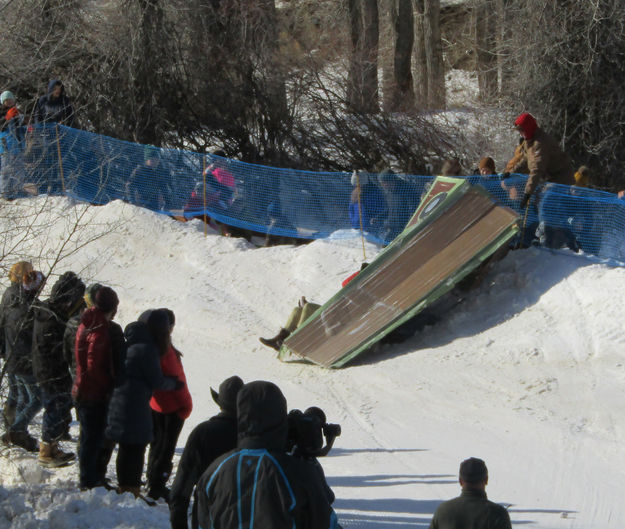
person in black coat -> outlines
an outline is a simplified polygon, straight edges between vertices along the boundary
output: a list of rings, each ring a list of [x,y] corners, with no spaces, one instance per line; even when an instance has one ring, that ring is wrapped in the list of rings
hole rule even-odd
[[[214,461],[199,480],[195,493],[199,526],[220,529],[236,529],[242,526],[251,526],[276,529],[335,529],[339,527],[336,515],[331,506],[333,497],[317,461],[291,456],[286,453],[288,428],[286,400],[278,387],[270,382],[257,381],[246,384],[240,391],[237,400],[238,430],[238,447]]]
[[[74,110],[69,98],[65,93],[65,89],[63,84],[60,80],[54,79],[49,82],[46,95],[40,97],[36,105],[34,116],[37,123],[58,123],[70,127],[74,125]]]
[[[65,453],[58,448],[58,442],[66,431],[67,420],[72,404],[70,392],[72,383],[68,365],[63,354],[63,338],[67,321],[75,313],[82,302],[85,285],[73,272],[63,273],[52,288],[49,299],[35,305],[32,353],[33,371],[41,390],[44,409],[42,429],[42,440],[40,444],[39,461],[42,465],[51,467],[63,465],[75,457],[73,453]]]
[[[6,369],[8,374],[14,376],[18,387],[18,395],[15,419],[8,427],[2,439],[5,443],[19,446],[33,452],[38,451],[38,444],[35,438],[28,433],[29,424],[42,407],[41,398],[41,392],[33,372],[31,351],[34,325],[33,306],[38,301],[36,297],[43,282],[43,276],[41,272],[31,271],[24,276],[24,280],[20,288],[10,290],[1,314],[1,324],[4,330],[6,353]]]
[[[118,443],[118,453],[116,463],[117,478],[120,492],[132,492],[136,497],[140,495],[141,480],[146,446],[154,439],[152,413],[149,404],[152,393],[155,389],[170,390],[179,389],[183,383],[172,377],[165,377],[162,373],[159,362],[159,356],[164,353],[169,342],[169,319],[166,313],[154,310],[146,323],[139,321],[129,324],[125,330],[127,345],[124,373],[115,388],[109,404],[107,427],[105,434],[107,438]]]
[[[190,434],[179,462],[173,485],[171,491],[169,504],[171,525],[172,529],[188,529],[187,513],[193,489],[202,474],[216,458],[236,447],[237,439],[237,424],[236,407],[237,395],[244,383],[239,376],[232,376],[221,383],[218,394],[211,388],[212,397],[222,410],[219,414],[197,425]],[[193,512],[193,527],[197,527],[197,513],[194,507]]]

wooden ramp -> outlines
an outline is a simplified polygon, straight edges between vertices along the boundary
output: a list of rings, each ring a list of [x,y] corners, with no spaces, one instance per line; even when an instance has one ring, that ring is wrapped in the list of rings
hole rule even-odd
[[[471,185],[465,180],[439,177],[434,182],[404,231],[361,273],[317,311],[285,341],[280,352],[281,359],[294,355],[327,367],[340,367],[450,290],[516,234],[518,217],[512,210],[497,206],[483,188]]]

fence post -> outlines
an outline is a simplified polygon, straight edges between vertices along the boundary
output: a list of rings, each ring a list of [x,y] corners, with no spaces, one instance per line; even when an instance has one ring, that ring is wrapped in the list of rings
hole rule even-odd
[[[364,238],[364,234],[362,216],[361,192],[359,173],[356,171],[353,172],[356,177],[358,197],[359,217],[362,247],[363,251],[363,260],[366,261],[366,254]]]
[[[204,234],[206,238],[207,234],[207,228],[206,205],[206,156],[203,152],[202,156],[203,166],[202,170],[203,184],[203,212],[204,230]]]
[[[59,129],[58,123],[55,124],[56,134],[56,138],[58,157],[59,166],[61,182],[63,194],[67,191],[65,189],[63,169],[61,150],[60,144]]]

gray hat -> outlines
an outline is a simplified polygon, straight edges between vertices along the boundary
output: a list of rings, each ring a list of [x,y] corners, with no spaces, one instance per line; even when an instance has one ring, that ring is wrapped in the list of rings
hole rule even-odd
[[[476,484],[484,482],[488,477],[488,471],[484,461],[481,459],[472,457],[465,460],[460,464],[459,477],[465,482],[471,484]]]
[[[237,396],[239,391],[243,386],[244,384],[241,378],[235,375],[224,380],[219,387],[219,392],[217,392],[212,388],[210,388],[211,394],[213,399],[222,410],[236,416]]]

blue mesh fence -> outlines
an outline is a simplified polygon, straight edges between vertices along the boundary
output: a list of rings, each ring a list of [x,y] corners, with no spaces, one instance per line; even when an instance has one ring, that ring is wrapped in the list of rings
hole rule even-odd
[[[360,200],[350,174],[302,171],[261,166],[194,152],[145,146],[56,125],[38,126],[27,128],[14,128],[0,134],[0,191],[5,197],[12,198],[38,193],[62,194],[95,204],[102,204],[119,199],[162,213],[190,218],[205,216],[228,225],[265,234],[302,238],[323,238],[339,230],[360,229],[361,223],[368,236],[378,241],[388,243],[400,232],[419,204],[419,200],[432,178],[423,176],[360,174]],[[625,202],[610,193],[584,188],[548,184],[541,187],[528,208],[523,231],[524,243],[530,243],[534,239],[546,246],[579,248],[589,254],[625,263]],[[515,210],[525,217],[519,206],[527,176],[514,175],[506,179],[494,175],[466,177],[473,183],[484,186],[498,202]]]

